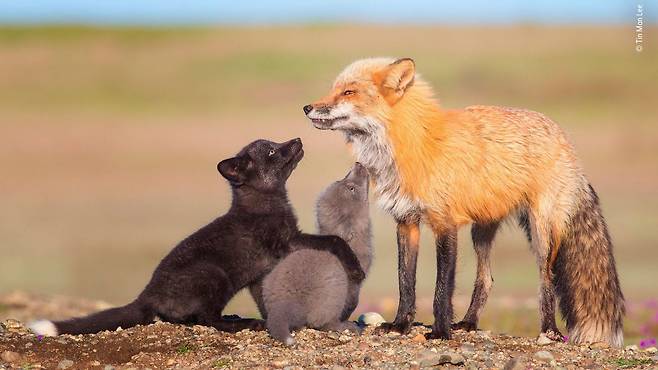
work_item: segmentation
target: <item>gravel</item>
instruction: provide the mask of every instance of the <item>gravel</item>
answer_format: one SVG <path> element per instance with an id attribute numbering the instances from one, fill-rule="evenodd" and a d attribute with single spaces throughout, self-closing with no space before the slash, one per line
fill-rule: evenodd
<path id="1" fill-rule="evenodd" d="M 58 317 L 71 315 L 72 311 L 96 311 L 97 304 L 87 301 L 36 296 L 29 296 L 19 305 L 7 305 L 0 295 L 0 303 L 12 308 L 0 314 L 0 368 L 22 367 L 56 369 L 101 369 L 105 370 L 137 368 L 144 369 L 202 368 L 207 369 L 259 367 L 281 369 L 320 368 L 326 369 L 365 368 L 415 369 L 431 367 L 477 369 L 486 368 L 513 369 L 558 367 L 568 369 L 593 368 L 617 368 L 631 364 L 633 368 L 655 368 L 658 363 L 656 354 L 645 350 L 606 348 L 597 349 L 556 342 L 547 347 L 538 344 L 537 338 L 525 338 L 486 332 L 471 332 L 455 331 L 451 340 L 421 340 L 430 329 L 418 325 L 407 335 L 392 334 L 380 335 L 375 333 L 373 327 L 366 327 L 361 335 L 350 333 L 328 333 L 310 329 L 301 330 L 294 334 L 297 344 L 289 348 L 271 339 L 266 332 L 243 331 L 235 334 L 221 332 L 209 327 L 176 325 L 162 322 L 115 331 L 107 331 L 91 335 L 64 335 L 57 337 L 36 338 L 22 323 L 38 317 Z M 48 316 L 42 314 L 45 306 L 54 314 Z M 61 304 L 63 313 L 58 311 L 53 302 Z"/>

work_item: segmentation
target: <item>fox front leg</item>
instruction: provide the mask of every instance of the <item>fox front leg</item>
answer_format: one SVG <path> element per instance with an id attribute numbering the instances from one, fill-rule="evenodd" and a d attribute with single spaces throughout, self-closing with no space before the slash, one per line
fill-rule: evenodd
<path id="1" fill-rule="evenodd" d="M 451 323 L 453 316 L 453 309 L 452 300 L 454 289 L 455 272 L 457 252 L 457 226 L 451 226 L 436 232 L 437 267 L 436 284 L 433 308 L 435 321 L 432 327 L 432 331 L 425 335 L 427 339 L 451 339 Z"/>
<path id="2" fill-rule="evenodd" d="M 399 300 L 397 315 L 393 323 L 385 323 L 381 325 L 379 330 L 384 331 L 396 331 L 405 334 L 409 332 L 414 321 L 415 315 L 415 301 L 416 297 L 415 293 L 416 273 L 417 260 L 419 245 L 420 231 L 418 222 L 399 222 L 397 228 L 398 254 Z"/>

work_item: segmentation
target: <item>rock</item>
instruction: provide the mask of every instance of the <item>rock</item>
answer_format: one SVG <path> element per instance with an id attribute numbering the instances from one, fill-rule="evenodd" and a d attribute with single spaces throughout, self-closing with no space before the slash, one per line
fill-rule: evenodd
<path id="1" fill-rule="evenodd" d="M 176 362 L 176 360 L 172 358 L 171 358 L 166 361 L 166 366 L 171 366 L 175 364 Z"/>
<path id="2" fill-rule="evenodd" d="M 74 362 L 70 360 L 66 359 L 61 361 L 60 361 L 57 366 L 57 369 L 67 369 L 73 366 L 74 364 Z"/>
<path id="3" fill-rule="evenodd" d="M 594 350 L 598 350 L 605 349 L 609 348 L 609 344 L 604 342 L 594 342 L 596 343 L 591 343 L 589 346 L 590 349 Z"/>
<path id="4" fill-rule="evenodd" d="M 545 333 L 541 333 L 537 339 L 537 345 L 542 346 L 543 346 L 555 343 L 554 342 L 554 341 L 548 337 Z"/>
<path id="5" fill-rule="evenodd" d="M 526 364 L 524 359 L 520 357 L 514 357 L 507 362 L 504 367 L 503 370 L 523 370 L 527 368 Z"/>
<path id="6" fill-rule="evenodd" d="M 465 360 L 463 356 L 455 352 L 450 351 L 438 353 L 436 353 L 430 350 L 423 351 L 417 356 L 415 361 L 418 363 L 420 368 L 424 368 L 437 366 L 443 364 L 447 364 L 449 363 L 455 365 L 463 364 Z"/>
<path id="7" fill-rule="evenodd" d="M 417 343 L 423 343 L 427 341 L 424 334 L 421 333 L 416 335 L 411 339 L 412 342 Z"/>
<path id="8" fill-rule="evenodd" d="M 101 366 L 101 363 L 99 361 L 95 360 L 94 360 L 90 362 L 90 365 L 95 367 L 97 366 Z"/>
<path id="9" fill-rule="evenodd" d="M 649 347 L 644 350 L 644 351 L 649 353 L 653 354 L 658 352 L 658 349 L 655 347 Z"/>
<path id="10" fill-rule="evenodd" d="M 374 312 L 367 312 L 365 313 L 364 313 L 359 316 L 357 321 L 359 325 L 363 326 L 367 325 L 374 326 L 378 326 L 385 322 L 384 318 L 378 313 Z"/>
<path id="11" fill-rule="evenodd" d="M 340 335 L 338 338 L 338 340 L 342 343 L 346 343 L 352 340 L 352 337 L 351 337 L 347 335 Z"/>
<path id="12" fill-rule="evenodd" d="M 485 331 L 478 331 L 477 334 L 481 337 L 485 339 L 491 339 L 491 331 L 487 330 Z"/>
<path id="13" fill-rule="evenodd" d="M 18 360 L 20 358 L 20 354 L 16 352 L 10 351 L 4 351 L 0 356 L 0 357 L 4 362 L 11 363 Z"/>
<path id="14" fill-rule="evenodd" d="M 279 360 L 275 360 L 271 362 L 271 365 L 275 368 L 284 368 L 289 365 L 289 362 L 287 360 L 283 359 Z"/>
<path id="15" fill-rule="evenodd" d="M 14 333 L 25 334 L 29 333 L 29 330 L 23 326 L 23 325 L 20 321 L 13 319 L 6 319 L 2 324 L 6 331 Z"/>
<path id="16" fill-rule="evenodd" d="M 115 370 L 117 369 L 113 366 L 108 364 L 104 366 L 104 370 Z"/>
<path id="17" fill-rule="evenodd" d="M 625 347 L 625 350 L 628 351 L 632 351 L 634 352 L 639 350 L 638 346 L 636 345 L 629 345 Z"/>
<path id="18" fill-rule="evenodd" d="M 475 348 L 474 344 L 470 343 L 465 343 L 461 345 L 460 350 L 463 354 L 472 354 L 475 352 Z"/>
<path id="19" fill-rule="evenodd" d="M 539 351 L 534 354 L 534 358 L 539 361 L 541 361 L 549 363 L 554 360 L 554 357 L 550 352 L 546 351 Z"/>

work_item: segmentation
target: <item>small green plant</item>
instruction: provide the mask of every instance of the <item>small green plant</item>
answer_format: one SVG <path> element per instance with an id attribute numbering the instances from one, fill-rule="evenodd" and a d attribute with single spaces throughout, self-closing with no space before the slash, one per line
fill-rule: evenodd
<path id="1" fill-rule="evenodd" d="M 212 367 L 220 369 L 224 368 L 228 368 L 230 366 L 231 362 L 231 360 L 227 358 L 223 358 L 221 359 L 217 360 L 213 363 Z"/>
<path id="2" fill-rule="evenodd" d="M 646 365 L 650 365 L 654 363 L 654 361 L 650 359 L 632 359 L 618 358 L 612 361 L 618 368 L 634 368 L 640 366 Z"/>
<path id="3" fill-rule="evenodd" d="M 177 353 L 180 354 L 185 354 L 190 352 L 196 350 L 196 346 L 193 345 L 188 343 L 184 343 L 186 344 L 183 344 L 177 348 Z"/>

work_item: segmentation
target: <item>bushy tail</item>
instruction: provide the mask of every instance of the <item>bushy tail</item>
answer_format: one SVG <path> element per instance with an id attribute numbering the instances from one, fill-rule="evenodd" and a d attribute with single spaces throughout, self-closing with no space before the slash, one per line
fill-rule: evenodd
<path id="1" fill-rule="evenodd" d="M 84 317 L 69 319 L 69 320 L 53 322 L 43 320 L 35 322 L 29 325 L 33 332 L 38 335 L 48 335 L 52 336 L 62 334 L 85 334 L 96 333 L 105 330 L 114 330 L 119 327 L 126 328 L 132 327 L 136 325 L 150 323 L 154 318 L 154 312 L 137 301 L 127 305 L 98 312 Z"/>
<path id="2" fill-rule="evenodd" d="M 300 306 L 294 302 L 289 304 L 276 304 L 268 308 L 267 317 L 267 328 L 271 336 L 288 346 L 291 346 L 295 344 L 295 340 L 291 335 L 291 331 L 305 324 L 305 320 Z"/>
<path id="3" fill-rule="evenodd" d="M 622 322 L 625 311 L 624 300 L 617 274 L 610 237 L 600 207 L 598 197 L 590 184 L 583 192 L 578 206 L 562 236 L 560 247 L 553 267 L 554 285 L 560 301 L 560 308 L 569 332 L 569 341 L 579 343 L 606 342 L 612 346 L 623 346 Z"/>

